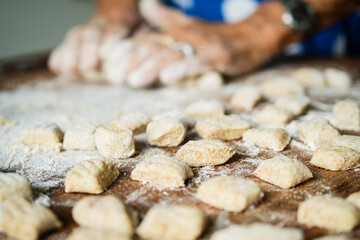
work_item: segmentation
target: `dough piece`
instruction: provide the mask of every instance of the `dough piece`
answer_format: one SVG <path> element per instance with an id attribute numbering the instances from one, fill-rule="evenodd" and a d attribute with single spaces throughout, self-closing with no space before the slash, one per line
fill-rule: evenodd
<path id="1" fill-rule="evenodd" d="M 254 172 L 256 176 L 265 181 L 280 187 L 283 188 L 290 188 L 307 180 L 313 177 L 311 171 L 301 162 L 297 160 L 289 158 L 285 156 L 279 156 L 264 161 L 260 164 Z"/>
<path id="2" fill-rule="evenodd" d="M 287 95 L 303 95 L 305 94 L 305 90 L 303 86 L 292 78 L 288 77 L 279 77 L 272 79 L 268 80 L 261 84 L 261 88 L 264 95 L 270 97 L 277 97 Z"/>
<path id="3" fill-rule="evenodd" d="M 292 120 L 293 116 L 290 112 L 282 108 L 272 105 L 268 105 L 264 107 L 258 112 L 257 112 L 253 120 L 253 122 L 258 124 L 265 125 L 283 126 L 290 122 Z"/>
<path id="4" fill-rule="evenodd" d="M 351 169 L 356 168 L 360 166 L 360 153 L 350 148 L 345 147 L 341 146 L 331 145 L 324 145 L 316 149 L 313 155 L 310 163 L 316 166 L 330 170 L 334 171 L 341 170 Z"/>
<path id="5" fill-rule="evenodd" d="M 75 229 L 74 229 L 70 235 L 67 239 L 68 240 L 132 240 L 129 236 L 121 234 L 114 232 L 104 231 L 86 228 L 80 227 Z"/>
<path id="6" fill-rule="evenodd" d="M 131 174 L 131 178 L 135 180 L 149 182 L 169 187 L 178 187 L 183 186 L 186 179 L 193 177 L 193 173 L 190 167 L 186 163 L 175 158 L 160 154 L 150 156 L 143 161 L 136 165 L 136 167 Z"/>
<path id="7" fill-rule="evenodd" d="M 238 139 L 242 137 L 244 132 L 250 128 L 250 124 L 242 119 L 238 116 L 234 115 L 224 116 L 220 117 L 201 120 L 196 123 L 195 128 L 198 134 L 203 138 L 207 139 L 230 140 Z"/>
<path id="8" fill-rule="evenodd" d="M 345 101 L 339 101 L 334 105 L 333 109 L 333 113 L 335 118 L 336 124 L 340 125 L 351 126 L 356 128 L 360 127 L 360 107 L 356 102 L 349 100 Z"/>
<path id="9" fill-rule="evenodd" d="M 347 197 L 347 201 L 351 202 L 353 204 L 357 207 L 360 208 L 360 191 L 356 192 L 355 192 L 351 194 Z"/>
<path id="10" fill-rule="evenodd" d="M 105 196 L 94 196 L 86 197 L 77 202 L 72 211 L 73 218 L 80 226 L 99 230 L 106 231 L 116 232 L 121 234 L 125 236 L 132 236 L 134 232 L 134 229 L 137 224 L 137 217 L 131 209 L 127 209 L 125 205 L 116 197 L 111 195 Z"/>
<path id="11" fill-rule="evenodd" d="M 219 165 L 224 163 L 230 159 L 235 153 L 235 150 L 224 143 L 220 141 L 216 140 L 206 140 L 193 140 L 188 142 L 180 148 L 176 154 L 177 158 L 186 162 L 191 166 Z"/>
<path id="12" fill-rule="evenodd" d="M 182 239 L 190 240 L 197 239 L 202 232 L 205 226 L 205 216 L 203 212 L 198 208 L 194 206 L 180 205 L 172 205 L 168 206 L 156 206 L 150 209 L 136 231 L 143 239 L 152 239 L 156 240 L 160 239 L 165 240 L 184 240 Z"/>
<path id="13" fill-rule="evenodd" d="M 262 199 L 263 195 L 259 185 L 253 181 L 244 179 L 239 177 L 229 176 L 219 176 L 210 179 L 200 185 L 197 191 L 197 195 L 200 200 L 206 203 L 219 209 L 232 212 L 240 212 L 250 206 L 258 203 Z"/>
<path id="14" fill-rule="evenodd" d="M 49 123 L 51 124 L 44 124 L 37 126 L 37 127 L 25 130 L 20 134 L 20 138 L 19 139 L 21 143 L 30 147 L 39 147 L 47 149 L 56 149 L 60 144 L 63 138 L 63 133 L 59 127 L 55 124 L 53 123 Z"/>
<path id="15" fill-rule="evenodd" d="M 63 148 L 66 150 L 96 150 L 95 137 L 95 131 L 97 127 L 97 125 L 89 124 L 85 124 L 87 125 L 78 125 L 68 129 L 65 133 L 64 137 Z"/>
<path id="16" fill-rule="evenodd" d="M 22 198 L 14 198 L 0 203 L 0 227 L 2 232 L 6 233 L 8 237 L 17 239 L 26 240 L 37 240 L 41 234 L 48 231 L 53 229 L 57 229 L 61 228 L 62 224 L 57 218 L 55 214 L 50 210 L 40 205 L 34 204 L 29 202 Z"/>
<path id="17" fill-rule="evenodd" d="M 340 136 L 340 135 L 337 129 L 336 129 L 325 120 L 323 119 L 316 119 L 312 120 L 308 120 L 303 122 L 298 125 L 298 132 L 299 134 L 305 141 L 308 144 L 312 147 L 325 144 L 330 144 L 335 138 Z"/>
<path id="18" fill-rule="evenodd" d="M 326 236 L 314 239 L 315 240 L 351 240 L 351 238 L 349 238 L 343 235 L 334 235 L 330 236 Z"/>
<path id="19" fill-rule="evenodd" d="M 14 173 L 0 173 L 0 202 L 4 201 L 8 199 L 19 197 L 23 198 L 27 200 L 33 200 L 31 185 L 27 178 L 18 174 Z"/>
<path id="20" fill-rule="evenodd" d="M 332 68 L 326 68 L 324 72 L 325 78 L 328 86 L 330 87 L 343 89 L 347 89 L 351 87 L 352 83 L 351 77 L 350 76 L 347 72 Z"/>
<path id="21" fill-rule="evenodd" d="M 210 240 L 266 240 L 303 240 L 304 238 L 302 231 L 298 229 L 292 228 L 283 228 L 266 224 L 254 223 L 256 224 L 244 225 L 231 225 L 223 229 L 217 231 L 211 236 Z"/>
<path id="22" fill-rule="evenodd" d="M 360 152 L 360 136 L 346 135 L 342 135 L 342 136 L 335 138 L 333 142 L 331 143 L 334 145 L 346 147 L 350 148 L 359 152 Z"/>
<path id="23" fill-rule="evenodd" d="M 181 122 L 189 127 L 191 127 L 195 125 L 195 120 L 181 111 L 174 109 L 176 110 L 173 110 L 162 112 L 153 116 L 152 119 L 152 121 L 157 121 L 162 119 L 166 119 L 173 118 L 180 120 Z"/>
<path id="24" fill-rule="evenodd" d="M 325 77 L 322 71 L 318 70 L 314 68 L 306 67 L 302 67 L 304 68 L 299 68 L 293 71 L 291 75 L 292 77 L 304 86 L 309 87 L 325 87 L 326 85 Z"/>
<path id="25" fill-rule="evenodd" d="M 195 118 L 204 118 L 219 117 L 224 115 L 225 113 L 225 109 L 223 105 L 220 101 L 216 100 L 202 100 L 195 102 L 186 107 L 185 112 L 188 115 Z"/>
<path id="26" fill-rule="evenodd" d="M 279 128 L 254 128 L 245 132 L 243 136 L 244 141 L 251 144 L 261 147 L 263 147 L 271 149 L 276 151 L 280 151 L 284 150 L 289 143 L 291 139 L 290 135 L 289 134 L 286 130 Z"/>
<path id="27" fill-rule="evenodd" d="M 145 114 L 138 112 L 132 112 L 134 113 L 129 113 L 120 117 L 119 121 L 114 121 L 108 124 L 108 128 L 113 129 L 117 129 L 120 125 L 120 129 L 123 127 L 127 128 L 134 132 L 134 134 L 140 134 L 145 132 L 146 130 L 147 125 L 150 121 L 150 118 Z"/>
<path id="28" fill-rule="evenodd" d="M 308 107 L 310 103 L 310 99 L 308 97 L 304 96 L 284 96 L 286 97 L 281 97 L 276 100 L 275 105 L 277 107 L 284 109 L 289 112 L 296 116 L 303 114 Z"/>
<path id="29" fill-rule="evenodd" d="M 343 199 L 335 197 L 317 196 L 300 203 L 297 214 L 298 221 L 302 224 L 306 225 L 309 227 L 321 227 L 327 229 L 331 231 L 340 232 L 344 232 L 351 231 L 358 223 L 358 211 L 356 207 L 352 204 Z"/>
<path id="30" fill-rule="evenodd" d="M 77 192 L 97 194 L 103 193 L 105 189 L 117 179 L 119 172 L 117 168 L 112 163 L 95 159 L 97 160 L 84 160 L 78 164 L 72 169 L 67 173 L 65 181 L 65 193 L 73 192 Z"/>
<path id="31" fill-rule="evenodd" d="M 219 72 L 213 71 L 211 71 L 204 74 L 203 74 L 198 78 L 197 83 L 198 88 L 202 89 L 203 90 L 210 90 L 208 91 L 216 90 L 220 89 L 224 83 L 224 81 L 222 76 Z"/>
<path id="32" fill-rule="evenodd" d="M 117 126 L 113 128 L 108 126 L 107 128 L 101 127 L 97 128 L 95 135 L 95 140 L 97 148 L 101 155 L 106 158 L 111 159 L 119 159 L 128 158 L 135 154 L 135 146 L 134 135 L 132 131 L 124 127 Z"/>
<path id="33" fill-rule="evenodd" d="M 244 87 L 240 87 L 232 97 L 230 101 L 230 105 L 233 109 L 249 111 L 254 109 L 255 105 L 262 99 L 262 95 L 260 90 L 258 87 L 254 86 L 242 86 Z"/>
<path id="34" fill-rule="evenodd" d="M 179 120 L 174 118 L 164 118 L 156 121 L 151 121 L 148 125 L 146 130 L 147 134 L 147 139 L 150 144 L 156 146 L 167 147 L 171 147 L 180 145 L 184 140 L 186 135 L 187 129 L 186 125 Z"/>

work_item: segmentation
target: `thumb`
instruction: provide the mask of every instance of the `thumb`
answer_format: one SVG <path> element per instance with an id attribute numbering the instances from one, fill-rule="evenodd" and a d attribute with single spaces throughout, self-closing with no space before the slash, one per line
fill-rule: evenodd
<path id="1" fill-rule="evenodd" d="M 143 17 L 147 20 L 149 24 L 155 27 L 162 29 L 167 29 L 171 27 L 187 25 L 195 21 L 195 20 L 185 15 L 178 11 L 163 5 L 157 0 L 141 0 L 140 3 L 140 11 Z"/>

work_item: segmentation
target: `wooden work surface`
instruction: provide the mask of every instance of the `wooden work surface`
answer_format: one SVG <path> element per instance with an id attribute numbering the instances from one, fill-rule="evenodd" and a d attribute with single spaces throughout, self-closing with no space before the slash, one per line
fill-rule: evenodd
<path id="1" fill-rule="evenodd" d="M 341 171 L 335 172 L 324 170 L 310 165 L 311 152 L 303 150 L 294 146 L 289 147 L 281 153 L 288 156 L 296 157 L 307 165 L 313 173 L 314 178 L 294 188 L 287 190 L 266 183 L 254 177 L 252 173 L 256 167 L 255 163 L 246 159 L 253 158 L 265 159 L 274 156 L 274 152 L 269 150 L 261 150 L 256 156 L 248 154 L 241 141 L 228 141 L 230 145 L 237 149 L 237 153 L 224 165 L 212 167 L 207 167 L 206 171 L 201 168 L 193 168 L 195 176 L 186 182 L 186 187 L 173 190 L 157 188 L 131 180 L 129 176 L 135 164 L 131 160 L 120 167 L 121 172 L 120 176 L 103 195 L 113 194 L 125 201 L 132 193 L 136 199 L 131 206 L 140 213 L 141 219 L 151 206 L 160 203 L 185 203 L 194 204 L 205 210 L 210 219 L 209 225 L 200 239 L 208 239 L 212 231 L 217 228 L 228 225 L 230 222 L 242 224 L 256 222 L 265 222 L 288 227 L 295 227 L 303 229 L 307 240 L 327 234 L 323 229 L 315 228 L 310 229 L 300 225 L 296 220 L 296 213 L 299 203 L 312 195 L 330 194 L 334 196 L 346 197 L 351 193 L 360 190 L 360 171 L 356 170 Z M 241 213 L 228 213 L 218 210 L 198 201 L 195 197 L 196 190 L 202 179 L 198 177 L 200 173 L 209 177 L 224 174 L 229 175 L 231 174 L 251 179 L 260 184 L 265 196 L 261 203 Z M 64 224 L 64 228 L 60 231 L 47 234 L 42 239 L 66 239 L 66 237 L 76 225 L 72 219 L 71 212 L 72 204 L 88 194 L 65 194 L 62 186 L 51 193 L 52 208 Z M 36 64 L 18 69 L 10 64 L 2 68 L 2 74 L 0 71 L 0 90 L 5 91 L 12 91 L 22 84 L 42 77 L 52 77 L 51 73 L 42 67 L 38 68 Z M 310 65 L 315 67 L 334 66 L 339 66 L 349 71 L 355 79 L 360 79 L 360 59 L 346 59 L 340 60 L 320 59 L 312 60 L 286 59 L 269 67 L 272 68 L 281 68 L 283 64 L 294 66 Z M 136 144 L 138 153 L 149 147 L 146 141 L 140 140 Z M 349 235 L 355 239 L 360 239 L 360 225 Z M 187 139 L 198 139 L 197 135 L 191 130 Z M 162 148 L 166 151 L 175 154 L 178 148 Z M 344 131 L 343 133 L 360 135 L 359 132 Z M 337 99 L 323 99 L 321 100 L 333 102 Z M 1 235 L 0 239 L 6 239 L 5 235 Z M 44 62 L 39 60 L 40 66 Z"/>

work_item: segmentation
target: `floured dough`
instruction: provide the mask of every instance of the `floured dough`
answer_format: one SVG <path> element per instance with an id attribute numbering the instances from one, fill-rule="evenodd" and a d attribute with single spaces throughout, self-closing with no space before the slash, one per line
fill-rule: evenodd
<path id="1" fill-rule="evenodd" d="M 334 145 L 346 147 L 350 148 L 359 152 L 360 152 L 360 136 L 348 135 L 342 135 L 342 136 L 335 138 L 332 143 Z"/>
<path id="2" fill-rule="evenodd" d="M 284 150 L 289 143 L 291 139 L 290 135 L 289 134 L 286 130 L 279 128 L 254 128 L 245 132 L 243 136 L 244 141 L 251 144 L 261 147 L 263 147 L 271 149 L 276 151 L 280 151 Z"/>
<path id="3" fill-rule="evenodd" d="M 129 209 L 116 197 L 112 195 L 108 195 L 106 196 L 91 196 L 84 198 L 77 202 L 72 211 L 73 218 L 80 226 L 104 231 L 116 232 L 121 234 L 125 236 L 132 236 L 134 232 L 134 229 L 137 224 L 137 216 Z"/>
<path id="4" fill-rule="evenodd" d="M 299 68 L 293 71 L 291 75 L 293 78 L 303 85 L 307 87 L 325 87 L 326 85 L 325 77 L 322 71 L 318 70 L 314 68 L 306 67 L 302 67 L 304 68 Z"/>
<path id="5" fill-rule="evenodd" d="M 216 100 L 202 100 L 195 102 L 186 107 L 184 111 L 188 115 L 195 118 L 204 118 L 217 117 L 221 116 L 225 114 L 225 109 L 223 105 L 220 101 Z"/>
<path id="6" fill-rule="evenodd" d="M 236 92 L 231 98 L 230 102 L 230 106 L 234 109 L 239 110 L 243 110 L 248 111 L 253 110 L 256 104 L 261 101 L 262 97 L 262 96 L 261 92 L 259 88 L 255 86 L 244 86 L 239 88 Z"/>
<path id="7" fill-rule="evenodd" d="M 316 166 L 334 171 L 341 170 L 352 169 L 360 166 L 360 152 L 347 147 L 332 145 L 324 145 L 316 149 L 313 155 L 310 163 Z"/>
<path id="8" fill-rule="evenodd" d="M 268 105 L 264 107 L 259 111 L 258 111 L 253 119 L 253 122 L 259 124 L 264 125 L 283 126 L 290 122 L 291 121 L 293 117 L 292 113 L 282 108 L 278 107 L 274 105 Z"/>
<path id="9" fill-rule="evenodd" d="M 301 162 L 295 159 L 291 159 L 285 156 L 280 156 L 265 160 L 261 162 L 261 163 L 254 172 L 256 176 L 265 181 L 273 184 L 282 188 L 290 188 L 309 179 L 313 176 L 310 170 Z"/>
<path id="10" fill-rule="evenodd" d="M 351 194 L 347 197 L 347 201 L 351 202 L 353 204 L 357 207 L 360 208 L 360 191 L 356 192 L 355 192 Z"/>
<path id="11" fill-rule="evenodd" d="M 64 137 L 63 148 L 66 150 L 96 150 L 95 137 L 95 131 L 97 127 L 97 125 L 90 124 L 86 124 L 84 125 L 78 125 L 68 129 L 65 133 Z"/>
<path id="12" fill-rule="evenodd" d="M 222 76 L 219 72 L 214 71 L 210 71 L 201 75 L 197 80 L 197 84 L 196 84 L 199 89 L 213 91 L 211 90 L 216 90 L 220 89 L 223 85 L 224 84 L 224 80 Z"/>
<path id="13" fill-rule="evenodd" d="M 95 140 L 97 148 L 101 155 L 106 158 L 111 159 L 119 159 L 128 158 L 135 154 L 135 148 L 134 135 L 132 131 L 124 127 L 116 126 L 108 127 L 107 128 L 101 127 L 97 128 L 95 135 Z"/>
<path id="14" fill-rule="evenodd" d="M 27 178 L 18 174 L 14 173 L 0 173 L 0 202 L 4 201 L 8 199 L 20 197 L 25 199 L 28 200 L 33 200 L 31 185 Z"/>
<path id="15" fill-rule="evenodd" d="M 137 229 L 136 233 L 144 239 L 159 240 L 157 239 L 168 240 L 192 240 L 196 239 L 202 232 L 205 226 L 205 216 L 203 212 L 198 208 L 194 206 L 180 205 L 172 205 L 168 206 L 156 206 L 150 209 L 141 223 Z"/>
<path id="16" fill-rule="evenodd" d="M 347 101 L 339 101 L 335 104 L 333 108 L 333 112 L 335 119 L 336 124 L 339 125 L 344 126 L 342 125 L 358 128 L 360 127 L 360 107 L 355 101 L 349 100 L 345 100 Z"/>
<path id="17" fill-rule="evenodd" d="M 121 116 L 119 120 L 109 123 L 108 126 L 111 129 L 121 128 L 124 127 L 129 129 L 135 133 L 133 134 L 140 134 L 145 132 L 146 130 L 147 125 L 150 121 L 150 118 L 145 114 L 138 112 L 132 112 L 134 113 L 129 113 L 122 116 Z"/>
<path id="18" fill-rule="evenodd" d="M 302 231 L 298 229 L 292 228 L 283 228 L 266 224 L 254 223 L 256 224 L 244 225 L 231 225 L 223 229 L 217 231 L 211 236 L 210 240 L 269 240 L 303 240 L 304 238 Z"/>
<path id="19" fill-rule="evenodd" d="M 298 128 L 298 132 L 300 136 L 304 139 L 306 143 L 313 147 L 316 146 L 326 144 L 330 144 L 336 137 L 340 136 L 340 134 L 337 129 L 336 129 L 325 120 L 323 119 L 315 119 L 313 120 L 309 120 L 299 123 Z"/>
<path id="20" fill-rule="evenodd" d="M 34 128 L 27 129 L 21 132 L 19 139 L 22 144 L 32 147 L 39 147 L 47 149 L 55 149 L 60 145 L 63 138 L 63 133 L 59 127 L 55 124 L 53 123 L 49 123 L 51 124 L 43 124 L 38 126 Z"/>
<path id="21" fill-rule="evenodd" d="M 191 166 L 219 165 L 224 163 L 230 159 L 235 153 L 235 150 L 224 143 L 220 141 L 216 140 L 206 140 L 192 140 L 188 142 L 180 148 L 176 154 L 177 158 L 186 162 Z"/>
<path id="22" fill-rule="evenodd" d="M 119 172 L 115 165 L 109 162 L 95 159 L 96 160 L 84 160 L 78 164 L 72 169 L 67 173 L 65 181 L 65 192 L 79 192 L 86 193 L 99 194 L 103 192 L 109 185 L 115 181 L 119 174 Z"/>
<path id="23" fill-rule="evenodd" d="M 190 127 L 194 126 L 195 125 L 195 121 L 194 119 L 183 112 L 179 110 L 175 109 L 176 110 L 171 110 L 163 112 L 160 113 L 155 115 L 152 117 L 152 121 L 157 121 L 163 119 L 174 118 L 179 120 L 184 124 Z"/>
<path id="24" fill-rule="evenodd" d="M 256 204 L 260 201 L 263 196 L 263 194 L 258 184 L 250 180 L 247 180 L 239 177 L 229 176 L 220 176 L 209 179 L 200 185 L 197 191 L 197 195 L 200 200 L 210 205 L 222 210 L 233 212 L 240 212 L 252 205 Z"/>
<path id="25" fill-rule="evenodd" d="M 347 89 L 351 87 L 352 81 L 350 76 L 347 72 L 340 70 L 332 68 L 328 68 L 326 69 L 325 69 L 324 73 L 327 85 L 330 87 L 343 89 Z"/>
<path id="26" fill-rule="evenodd" d="M 8 237 L 17 239 L 26 240 L 37 240 L 41 234 L 50 230 L 54 229 L 58 229 L 62 226 L 61 222 L 57 219 L 56 215 L 50 210 L 40 205 L 35 204 L 29 202 L 22 198 L 14 198 L 0 203 L 0 227 L 2 232 L 6 233 Z"/>
<path id="27" fill-rule="evenodd" d="M 156 154 L 148 157 L 143 161 L 136 165 L 136 167 L 131 174 L 131 178 L 135 180 L 149 182 L 158 184 L 163 186 L 174 187 L 178 187 L 183 186 L 186 179 L 193 177 L 193 173 L 190 167 L 184 162 L 172 157 L 167 156 L 163 154 Z"/>
<path id="28" fill-rule="evenodd" d="M 310 99 L 308 97 L 304 96 L 285 96 L 277 99 L 275 103 L 275 106 L 283 109 L 291 113 L 296 116 L 303 114 L 308 107 L 310 103 Z"/>
<path id="29" fill-rule="evenodd" d="M 178 119 L 172 118 L 164 118 L 155 121 L 151 121 L 148 125 L 146 130 L 148 143 L 155 146 L 168 147 L 177 146 L 181 144 L 185 138 L 187 130 L 187 126 L 182 122 Z"/>
<path id="30" fill-rule="evenodd" d="M 305 90 L 303 86 L 292 78 L 288 77 L 276 77 L 276 78 L 268 80 L 261 84 L 261 89 L 264 95 L 270 97 L 277 97 L 287 95 L 303 95 L 305 94 Z"/>
<path id="31" fill-rule="evenodd" d="M 352 239 L 344 235 L 332 235 L 330 236 L 326 236 L 314 239 L 315 240 L 350 240 Z"/>
<path id="32" fill-rule="evenodd" d="M 195 128 L 198 134 L 203 138 L 207 139 L 230 140 L 238 139 L 242 137 L 244 132 L 250 128 L 250 124 L 242 119 L 236 115 L 231 115 L 227 116 L 224 116 L 216 118 L 212 118 L 201 120 L 196 123 Z"/>
<path id="33" fill-rule="evenodd" d="M 132 239 L 128 235 L 120 234 L 116 232 L 102 231 L 89 228 L 79 227 L 80 228 L 75 228 L 71 233 L 67 239 L 68 240 L 130 240 Z"/>
<path id="34" fill-rule="evenodd" d="M 351 231 L 358 223 L 358 210 L 354 205 L 343 199 L 335 197 L 317 196 L 300 203 L 297 214 L 297 218 L 300 223 L 308 226 L 309 227 L 321 227 L 331 231 L 340 232 L 344 232 Z"/>

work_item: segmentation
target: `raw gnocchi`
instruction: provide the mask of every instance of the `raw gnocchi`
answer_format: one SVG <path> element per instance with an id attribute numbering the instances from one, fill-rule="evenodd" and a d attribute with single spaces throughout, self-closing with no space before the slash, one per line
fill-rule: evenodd
<path id="1" fill-rule="evenodd" d="M 286 130 L 279 128 L 254 128 L 249 130 L 244 133 L 243 138 L 246 143 L 249 143 L 257 146 L 262 147 L 268 148 L 276 151 L 280 151 L 284 150 L 289 143 L 291 139 L 290 135 Z"/>
<path id="2" fill-rule="evenodd" d="M 44 124 L 37 126 L 37 127 L 24 130 L 20 135 L 19 139 L 21 143 L 30 147 L 38 147 L 46 149 L 50 149 L 54 150 L 55 149 L 60 145 L 62 140 L 63 140 L 63 133 L 59 127 L 55 124 L 53 123 L 49 123 L 51 124 Z"/>
<path id="3" fill-rule="evenodd" d="M 95 131 L 97 127 L 97 125 L 91 124 L 86 124 L 84 125 L 78 125 L 68 129 L 66 131 L 64 136 L 63 147 L 66 150 L 96 150 L 95 135 Z"/>
<path id="4" fill-rule="evenodd" d="M 202 100 L 195 102 L 186 107 L 184 111 L 188 115 L 195 118 L 206 118 L 217 117 L 221 116 L 225 114 L 225 109 L 223 105 L 220 101 L 216 100 Z"/>
<path id="5" fill-rule="evenodd" d="M 306 67 L 302 67 L 304 68 L 299 68 L 293 71 L 291 75 L 292 77 L 304 86 L 309 87 L 325 87 L 326 85 L 325 77 L 322 71 L 318 70 L 314 68 Z"/>
<path id="6" fill-rule="evenodd" d="M 19 197 L 23 198 L 27 200 L 32 200 L 33 198 L 32 192 L 31 185 L 27 178 L 18 174 L 14 173 L 0 173 L 0 202 L 4 201 L 8 199 Z"/>
<path id="7" fill-rule="evenodd" d="M 231 97 L 230 104 L 231 107 L 236 110 L 243 110 L 248 111 L 253 110 L 257 103 L 261 101 L 262 97 L 262 96 L 261 92 L 259 88 L 255 86 L 243 86 L 238 89 L 235 94 Z"/>
<path id="8" fill-rule="evenodd" d="M 264 95 L 268 97 L 277 97 L 287 95 L 303 95 L 305 94 L 305 90 L 303 86 L 292 78 L 288 77 L 279 77 L 272 79 L 268 80 L 261 84 L 261 89 Z"/>
<path id="9" fill-rule="evenodd" d="M 351 202 L 353 204 L 357 207 L 360 208 L 360 191 L 356 192 L 355 192 L 351 194 L 347 197 L 347 201 Z"/>
<path id="10" fill-rule="evenodd" d="M 303 114 L 308 107 L 310 103 L 310 99 L 308 97 L 304 96 L 285 96 L 277 99 L 275 103 L 275 106 L 283 109 L 287 111 L 296 116 Z"/>
<path id="11" fill-rule="evenodd" d="M 359 152 L 360 152 L 360 138 L 359 136 L 349 135 L 342 135 L 342 136 L 335 138 L 333 142 L 331 143 L 334 145 L 341 146 L 345 147 L 350 148 Z"/>
<path id="12" fill-rule="evenodd" d="M 88 228 L 80 227 L 73 230 L 67 240 L 132 240 L 129 236 L 117 233 L 118 232 L 113 232 L 97 230 Z"/>
<path id="13" fill-rule="evenodd" d="M 146 130 L 147 125 L 150 121 L 150 118 L 145 114 L 138 112 L 132 112 L 134 113 L 129 113 L 122 116 L 121 116 L 119 120 L 115 121 L 112 122 L 108 124 L 108 128 L 112 129 L 116 129 L 118 128 L 122 129 L 124 127 L 134 132 L 134 134 L 140 134 L 145 132 Z"/>
<path id="14" fill-rule="evenodd" d="M 284 126 L 291 121 L 293 117 L 292 113 L 282 108 L 278 107 L 274 105 L 267 105 L 257 112 L 253 119 L 253 122 L 257 124 L 264 125 L 280 126 Z"/>
<path id="15" fill-rule="evenodd" d="M 182 122 L 178 119 L 172 118 L 165 118 L 154 121 L 151 121 L 148 125 L 146 130 L 148 143 L 155 146 L 168 147 L 177 146 L 181 144 L 184 140 L 186 135 L 187 130 L 187 126 Z"/>
<path id="16" fill-rule="evenodd" d="M 340 70 L 332 68 L 326 68 L 324 72 L 325 78 L 328 86 L 330 87 L 343 89 L 347 89 L 351 87 L 352 83 L 351 77 L 350 76 L 347 72 Z"/>
<path id="17" fill-rule="evenodd" d="M 335 118 L 335 122 L 337 125 L 344 126 L 350 126 L 355 128 L 359 128 L 360 126 L 360 107 L 355 101 L 347 100 L 345 101 L 339 101 L 334 105 L 333 109 L 333 113 Z"/>

